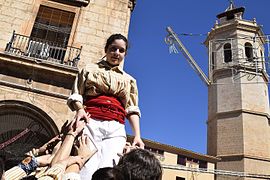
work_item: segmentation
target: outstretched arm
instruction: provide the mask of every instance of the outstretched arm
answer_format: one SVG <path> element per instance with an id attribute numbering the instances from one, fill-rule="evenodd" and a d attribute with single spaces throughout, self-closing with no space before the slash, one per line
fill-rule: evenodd
<path id="1" fill-rule="evenodd" d="M 144 148 L 144 144 L 141 138 L 140 130 L 140 126 L 139 117 L 137 114 L 131 114 L 127 117 L 128 119 L 130 124 L 133 131 L 134 136 L 134 140 L 133 141 L 132 146 L 139 146 L 140 148 Z"/>
<path id="2" fill-rule="evenodd" d="M 72 128 L 75 127 L 72 125 L 76 122 L 72 121 L 69 125 L 69 130 L 67 134 L 66 133 L 65 138 L 61 146 L 57 152 L 55 156 L 52 161 L 51 165 L 53 165 L 62 160 L 67 159 L 70 155 L 73 144 L 76 137 L 83 129 L 85 125 L 85 122 L 83 121 L 79 121 L 79 123 L 77 127 L 76 128 Z"/>
<path id="3" fill-rule="evenodd" d="M 81 164 L 75 164 L 68 166 L 67 170 L 66 168 L 66 173 L 75 172 L 75 173 L 79 173 L 79 172 L 82 167 L 97 151 L 97 149 L 91 150 L 90 146 L 92 146 L 92 145 L 91 141 L 89 137 L 83 134 L 82 135 L 79 139 L 79 147 L 76 147 L 76 153 L 81 159 Z"/>
<path id="4" fill-rule="evenodd" d="M 84 111 L 83 102 L 83 96 L 85 92 L 85 85 L 86 77 L 88 73 L 83 69 L 82 70 L 77 76 L 74 82 L 72 93 L 69 97 L 67 101 L 68 106 L 69 106 L 72 111 L 76 111 L 76 114 L 74 118 L 74 121 L 76 121 L 76 127 L 78 124 L 79 120 L 83 119 L 84 120 L 87 122 L 89 121 L 89 117 L 87 113 Z"/>

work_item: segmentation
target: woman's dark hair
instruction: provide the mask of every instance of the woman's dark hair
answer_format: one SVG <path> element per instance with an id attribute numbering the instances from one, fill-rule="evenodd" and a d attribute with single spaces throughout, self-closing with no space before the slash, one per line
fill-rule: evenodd
<path id="1" fill-rule="evenodd" d="M 124 180 L 124 176 L 122 174 L 120 170 L 112 167 L 104 167 L 106 168 L 101 168 L 96 171 L 92 176 L 92 180 Z"/>
<path id="2" fill-rule="evenodd" d="M 134 149 L 120 158 L 118 165 L 115 167 L 117 168 L 123 173 L 125 180 L 160 180 L 162 177 L 162 169 L 161 165 L 159 161 L 155 156 L 154 154 L 146 150 L 142 149 Z"/>
<path id="3" fill-rule="evenodd" d="M 114 41 L 118 39 L 122 39 L 126 44 L 126 50 L 127 50 L 129 46 L 128 45 L 128 41 L 126 37 L 121 34 L 114 34 L 112 35 L 108 38 L 104 49 L 106 54 L 106 51 L 107 53 L 108 48 Z"/>

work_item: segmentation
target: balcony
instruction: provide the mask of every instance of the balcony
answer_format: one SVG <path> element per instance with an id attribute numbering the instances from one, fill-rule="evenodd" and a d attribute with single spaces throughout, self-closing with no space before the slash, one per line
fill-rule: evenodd
<path id="1" fill-rule="evenodd" d="M 54 64 L 62 65 L 68 67 L 73 67 L 77 68 L 78 61 L 80 60 L 80 55 L 82 47 L 78 48 L 69 46 L 62 46 L 54 42 L 50 42 L 42 40 L 43 39 L 34 38 L 15 33 L 15 31 L 14 31 L 12 36 L 10 42 L 8 42 L 4 51 L 16 56 L 20 56 L 26 58 L 31 58 L 41 62 L 46 62 Z"/>

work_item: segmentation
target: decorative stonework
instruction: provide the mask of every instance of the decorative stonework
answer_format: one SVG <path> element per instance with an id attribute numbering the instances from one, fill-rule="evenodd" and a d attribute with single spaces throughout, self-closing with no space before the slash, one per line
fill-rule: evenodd
<path id="1" fill-rule="evenodd" d="M 59 2 L 65 4 L 76 6 L 81 7 L 81 6 L 85 7 L 88 6 L 89 2 L 90 4 L 90 0 L 55 0 L 53 1 Z"/>
<path id="2" fill-rule="evenodd" d="M 129 0 L 128 5 L 128 9 L 129 7 L 131 11 L 133 11 L 136 5 L 136 0 Z"/>

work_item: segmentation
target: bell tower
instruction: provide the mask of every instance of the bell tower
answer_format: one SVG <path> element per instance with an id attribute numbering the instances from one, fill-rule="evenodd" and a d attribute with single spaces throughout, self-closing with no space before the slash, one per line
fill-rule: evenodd
<path id="1" fill-rule="evenodd" d="M 245 7 L 236 8 L 231 0 L 229 7 L 223 12 L 217 15 L 217 20 L 214 26 L 208 34 L 205 44 L 207 46 L 209 54 L 209 76 L 211 83 L 208 90 L 208 131 L 207 154 L 218 157 L 222 160 L 216 164 L 218 170 L 238 171 L 253 174 L 270 174 L 270 143 L 269 112 L 268 77 L 265 66 L 264 47 L 266 40 L 261 28 L 254 18 L 252 21 L 243 19 Z M 217 174 L 217 179 L 251 179 L 246 177 L 222 176 Z"/>

